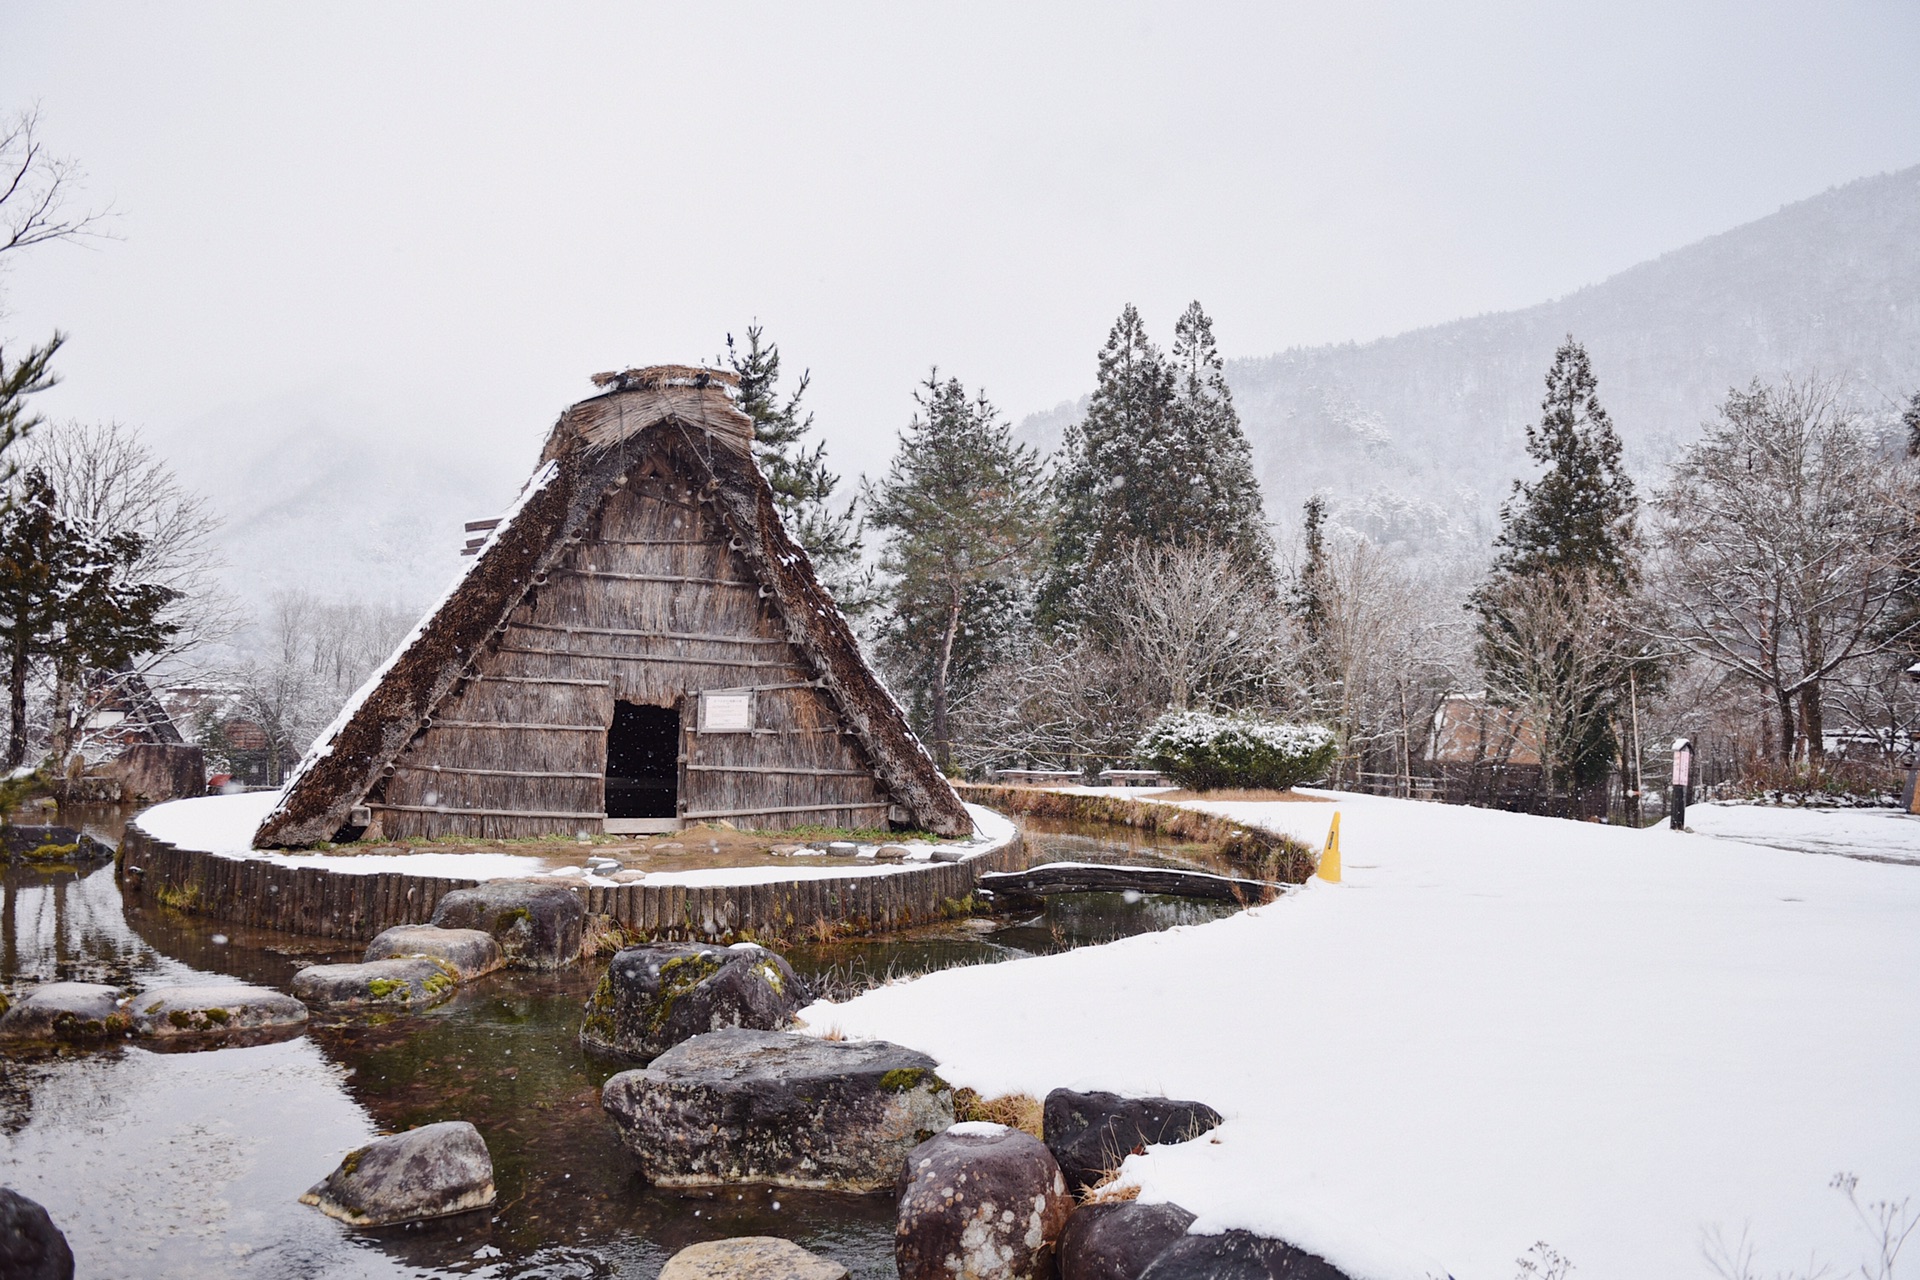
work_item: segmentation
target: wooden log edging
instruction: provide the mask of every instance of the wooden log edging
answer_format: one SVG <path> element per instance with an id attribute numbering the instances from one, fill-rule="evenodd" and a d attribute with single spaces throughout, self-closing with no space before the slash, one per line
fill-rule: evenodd
<path id="1" fill-rule="evenodd" d="M 1196 842 L 1217 844 L 1225 857 L 1268 878 L 1288 884 L 1304 884 L 1317 870 L 1318 853 L 1297 839 L 1175 804 L 1031 787 L 960 783 L 954 785 L 964 800 L 1002 812 L 1072 821 L 1111 823 Z"/>
<path id="2" fill-rule="evenodd" d="M 795 879 L 762 884 L 707 885 L 647 884 L 572 886 L 590 913 L 610 917 L 634 935 L 659 940 L 712 941 L 791 939 L 812 933 L 855 934 L 887 931 L 947 917 L 963 910 L 984 872 L 1013 870 L 1024 863 L 1023 840 L 1017 833 L 1004 844 L 962 862 L 917 864 L 889 874 Z M 353 874 L 321 868 L 296 867 L 179 848 L 129 824 L 118 851 L 116 870 L 125 897 L 133 905 L 160 905 L 238 925 L 361 942 L 394 925 L 428 923 L 439 900 L 452 890 L 477 886 L 476 879 L 394 873 Z"/>

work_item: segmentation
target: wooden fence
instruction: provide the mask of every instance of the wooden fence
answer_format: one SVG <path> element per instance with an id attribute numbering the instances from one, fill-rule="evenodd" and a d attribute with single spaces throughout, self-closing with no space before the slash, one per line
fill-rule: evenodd
<path id="1" fill-rule="evenodd" d="M 964 862 L 908 866 L 887 874 L 791 879 L 767 884 L 694 886 L 644 883 L 613 886 L 572 886 L 590 914 L 612 917 L 632 933 L 649 939 L 714 941 L 790 939 L 817 932 L 845 934 L 887 931 L 954 915 L 977 886 L 978 874 L 1024 866 L 1024 841 L 1016 834 L 1008 844 Z M 326 869 L 279 866 L 265 859 L 238 859 L 178 848 L 129 825 L 118 852 L 117 873 L 130 904 L 165 906 L 243 926 L 362 942 L 395 925 L 428 923 L 439 900 L 452 890 L 476 886 L 477 880 L 395 873 L 353 874 Z"/>

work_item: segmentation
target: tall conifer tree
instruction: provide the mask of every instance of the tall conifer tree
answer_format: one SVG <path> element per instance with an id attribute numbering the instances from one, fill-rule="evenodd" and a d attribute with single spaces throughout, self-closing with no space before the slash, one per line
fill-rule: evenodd
<path id="1" fill-rule="evenodd" d="M 881 565 L 893 580 L 893 599 L 882 637 L 894 669 L 907 675 L 913 700 L 924 710 L 935 759 L 945 768 L 951 757 L 950 707 L 953 700 L 956 657 L 983 665 L 992 655 L 995 636 L 1011 622 L 1021 578 L 1040 550 L 1034 534 L 1042 527 L 1046 497 L 1040 461 L 1030 448 L 1012 443 L 1009 427 L 983 393 L 971 397 L 958 379 L 939 380 L 936 370 L 915 394 L 920 410 L 903 432 L 890 469 L 870 497 L 872 521 L 889 535 Z"/>
<path id="2" fill-rule="evenodd" d="M 1074 618 L 1074 593 L 1139 542 L 1152 547 L 1208 542 L 1225 548 L 1244 566 L 1270 576 L 1271 548 L 1265 530 L 1251 456 L 1225 383 L 1209 320 L 1196 302 L 1181 318 L 1172 362 L 1151 341 L 1136 307 L 1126 305 L 1099 355 L 1098 381 L 1085 417 L 1067 429 L 1055 484 L 1056 516 L 1053 559 L 1039 596 L 1039 621 L 1048 627 Z"/>
<path id="3" fill-rule="evenodd" d="M 1544 631 L 1509 615 L 1512 608 L 1558 597 L 1575 602 L 1627 598 L 1639 581 L 1635 519 L 1639 501 L 1622 461 L 1621 443 L 1598 397 L 1596 381 L 1585 348 L 1569 336 L 1557 350 L 1547 378 L 1541 420 L 1527 429 L 1527 452 L 1545 470 L 1531 482 L 1515 481 L 1513 497 L 1503 506 L 1492 576 L 1472 597 L 1469 605 L 1479 616 L 1481 665 L 1495 691 L 1525 683 L 1548 709 L 1541 726 L 1550 780 L 1561 777 L 1577 788 L 1604 781 L 1617 747 L 1612 723 L 1614 704 L 1625 699 L 1630 670 L 1645 687 L 1656 675 L 1627 634 L 1579 635 L 1556 641 L 1566 652 L 1528 652 L 1519 637 Z M 1596 676 L 1595 649 L 1605 652 L 1617 688 Z M 1567 673 L 1554 694 L 1555 671 Z M 1516 592 L 1515 584 L 1536 584 Z"/>
<path id="4" fill-rule="evenodd" d="M 740 408 L 754 421 L 754 458 L 768 480 L 788 533 L 806 549 L 821 579 L 847 614 L 855 617 L 873 604 L 873 575 L 861 565 L 863 526 L 856 499 L 840 506 L 832 500 L 841 478 L 826 465 L 824 441 L 806 444 L 813 429 L 813 414 L 801 405 L 811 375 L 803 372 L 790 395 L 782 400 L 779 387 L 781 357 L 777 345 L 765 339 L 761 325 L 748 325 L 744 351 L 728 335 L 726 361 L 738 378 Z"/>

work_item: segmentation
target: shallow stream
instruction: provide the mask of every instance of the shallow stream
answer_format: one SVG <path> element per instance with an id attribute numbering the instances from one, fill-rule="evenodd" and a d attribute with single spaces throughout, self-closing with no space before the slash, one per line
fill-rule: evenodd
<path id="1" fill-rule="evenodd" d="M 602 1082 L 627 1064 L 583 1054 L 576 1039 L 582 1005 L 603 968 L 597 963 L 562 975 L 492 974 L 421 1015 L 310 1023 L 304 1036 L 275 1043 L 192 1052 L 157 1052 L 145 1046 L 0 1062 L 0 1181 L 45 1205 L 74 1248 L 82 1277 L 635 1277 L 650 1280 L 674 1251 L 701 1240 L 753 1233 L 786 1236 L 875 1280 L 894 1276 L 892 1199 L 754 1188 L 695 1194 L 657 1190 L 640 1181 L 597 1101 Z M 182 982 L 246 981 L 285 990 L 296 969 L 323 960 L 360 958 L 314 938 L 238 930 L 164 910 L 127 911 L 108 867 L 85 873 L 8 870 L 0 882 L 0 983 L 10 992 L 51 980 L 101 981 L 143 988 Z M 1015 959 L 1216 918 L 1233 910 L 1221 904 L 1133 895 L 1074 895 L 1022 919 L 972 920 L 878 939 L 796 947 L 784 953 L 801 974 L 835 991 L 946 967 Z M 414 1227 L 355 1232 L 295 1200 L 372 1134 L 445 1119 L 471 1120 L 488 1140 L 500 1196 L 494 1211 Z M 1139 833 L 1034 820 L 1025 826 L 1033 861 L 1103 860 L 1224 869 L 1197 851 Z M 116 843 L 121 814 L 89 814 L 88 829 Z"/>

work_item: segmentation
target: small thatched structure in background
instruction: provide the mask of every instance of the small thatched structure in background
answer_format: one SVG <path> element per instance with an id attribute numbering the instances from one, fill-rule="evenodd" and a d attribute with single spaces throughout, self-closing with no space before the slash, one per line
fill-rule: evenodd
<path id="1" fill-rule="evenodd" d="M 595 377 L 604 393 L 569 408 L 550 433 L 538 470 L 514 507 L 488 535 L 469 571 L 319 740 L 254 838 L 257 847 L 294 846 L 377 833 L 385 838 L 456 836 L 502 838 L 578 832 L 671 830 L 682 822 L 723 819 L 748 828 L 913 826 L 952 836 L 972 830 L 969 815 L 862 657 L 848 624 L 781 523 L 770 488 L 751 459 L 752 423 L 733 403 L 731 374 L 669 365 Z"/>

